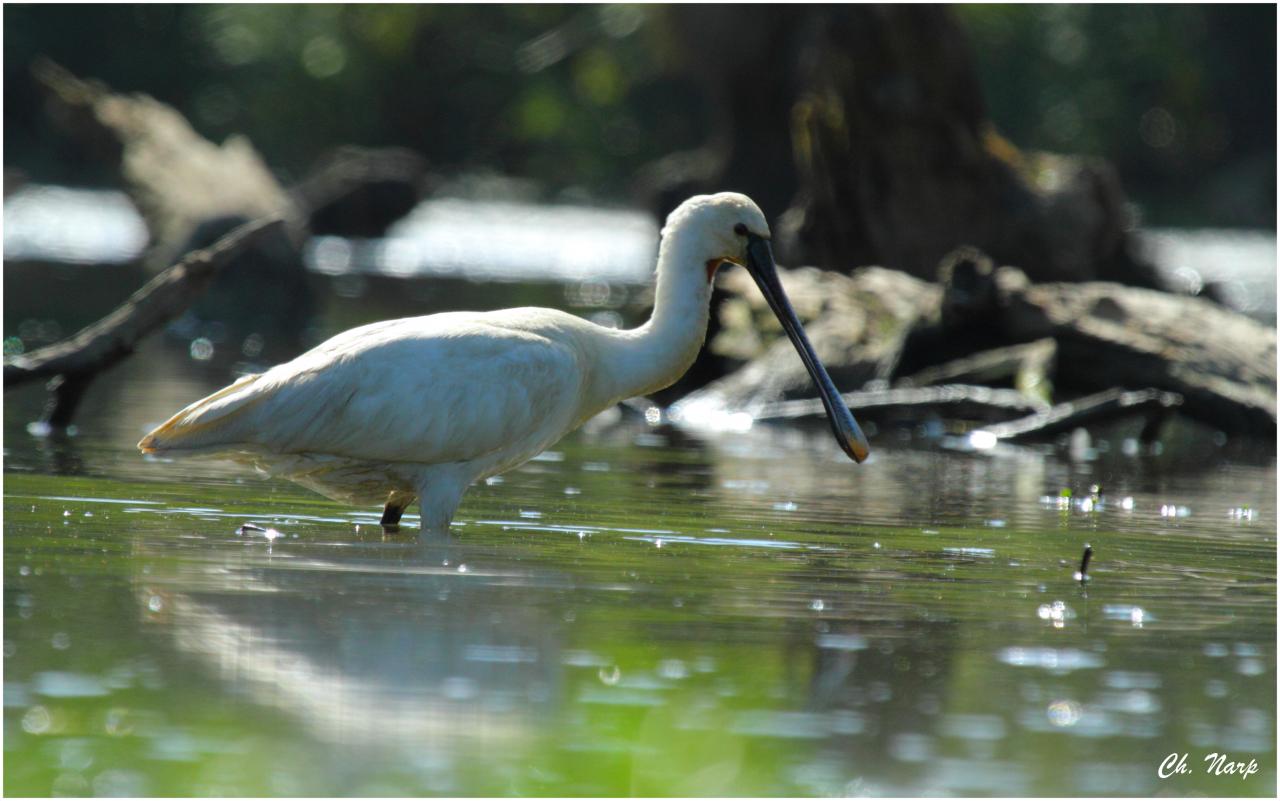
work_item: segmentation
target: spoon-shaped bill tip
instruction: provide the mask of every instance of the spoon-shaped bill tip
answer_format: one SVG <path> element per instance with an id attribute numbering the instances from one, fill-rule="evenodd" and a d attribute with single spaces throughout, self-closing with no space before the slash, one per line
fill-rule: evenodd
<path id="1" fill-rule="evenodd" d="M 843 450 L 857 463 L 861 463 L 869 457 L 869 445 L 865 436 L 850 412 L 844 406 L 844 416 L 852 426 L 852 431 L 841 430 L 842 427 L 837 424 L 837 420 L 841 415 L 832 415 L 832 422 L 837 431 L 837 438 Z"/>

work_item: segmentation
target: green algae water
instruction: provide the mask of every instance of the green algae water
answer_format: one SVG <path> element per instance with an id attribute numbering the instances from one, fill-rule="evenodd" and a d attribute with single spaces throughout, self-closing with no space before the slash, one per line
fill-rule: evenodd
<path id="1" fill-rule="evenodd" d="M 1206 436 L 1153 453 L 1123 428 L 1095 441 L 1088 461 L 1069 461 L 1056 446 L 956 453 L 939 440 L 881 431 L 866 465 L 851 465 L 821 425 L 698 436 L 628 418 L 596 420 L 522 468 L 470 490 L 451 536 L 418 536 L 413 507 L 400 534 L 383 534 L 376 508 L 349 508 L 291 484 L 222 463 L 144 460 L 132 447 L 146 426 L 225 382 L 228 376 L 157 340 L 92 387 L 73 437 L 36 437 L 25 428 L 43 401 L 39 387 L 8 394 L 4 414 L 4 792 L 13 795 L 1275 795 L 1276 470 L 1271 446 L 1233 451 Z M 1074 578 L 1086 543 L 1095 552 L 1085 584 Z"/>

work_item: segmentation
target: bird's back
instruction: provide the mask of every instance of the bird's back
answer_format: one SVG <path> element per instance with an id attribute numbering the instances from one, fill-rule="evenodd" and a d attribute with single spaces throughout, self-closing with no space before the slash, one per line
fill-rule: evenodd
<path id="1" fill-rule="evenodd" d="M 247 449 L 281 453 L 327 453 L 361 459 L 426 464 L 514 458 L 533 455 L 562 435 L 577 417 L 587 376 L 575 338 L 556 324 L 557 318 L 546 310 L 509 310 L 482 314 L 453 313 L 375 323 L 339 334 L 290 362 L 240 380 L 182 410 L 138 443 L 147 452 Z"/>

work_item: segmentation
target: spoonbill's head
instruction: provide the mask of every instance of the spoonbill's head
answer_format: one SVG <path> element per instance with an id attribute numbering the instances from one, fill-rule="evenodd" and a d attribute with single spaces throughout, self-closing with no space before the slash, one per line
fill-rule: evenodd
<path id="1" fill-rule="evenodd" d="M 770 237 L 770 230 L 763 212 L 749 197 L 737 193 L 723 192 L 712 195 L 700 195 L 689 198 L 671 213 L 663 230 L 664 238 L 679 231 L 686 242 L 695 243 L 706 266 L 708 280 L 714 276 L 715 267 L 726 261 L 745 266 L 748 258 L 749 235 L 767 241 Z"/>
<path id="2" fill-rule="evenodd" d="M 751 199 L 741 194 L 727 192 L 696 196 L 684 202 L 669 215 L 663 235 L 689 231 L 705 262 L 708 284 L 720 263 L 728 261 L 746 268 L 794 345 L 817 387 L 838 443 L 850 458 L 860 463 L 868 457 L 869 447 L 864 434 L 838 392 L 808 339 L 781 285 L 770 245 L 770 231 L 764 215 Z"/>

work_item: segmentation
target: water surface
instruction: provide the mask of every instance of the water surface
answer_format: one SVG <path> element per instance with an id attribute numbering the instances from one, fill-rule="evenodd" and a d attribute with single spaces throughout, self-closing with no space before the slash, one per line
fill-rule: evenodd
<path id="1" fill-rule="evenodd" d="M 883 431 L 868 464 L 852 466 L 818 426 L 701 438 L 631 420 L 595 422 L 534 462 L 466 495 L 452 537 L 404 534 L 384 536 L 373 508 L 348 508 L 290 484 L 217 463 L 146 461 L 131 449 L 143 427 L 219 383 L 220 375 L 157 340 L 94 388 L 75 438 L 34 438 L 23 426 L 39 412 L 40 390 L 10 392 L 5 411 L 4 566 L 5 792 L 10 794 L 427 795 L 1196 794 L 1272 796 L 1275 790 L 1275 459 L 1213 446 L 1154 454 L 1116 436 L 1093 462 L 1067 462 L 1054 447 L 968 455 Z M 1207 774 L 1202 759 L 1214 751 L 1259 767 L 1255 776 Z M 1170 753 L 1187 753 L 1190 773 L 1160 780 L 1157 767 Z M 1072 578 L 1086 542 L 1096 551 L 1085 587 Z"/>

